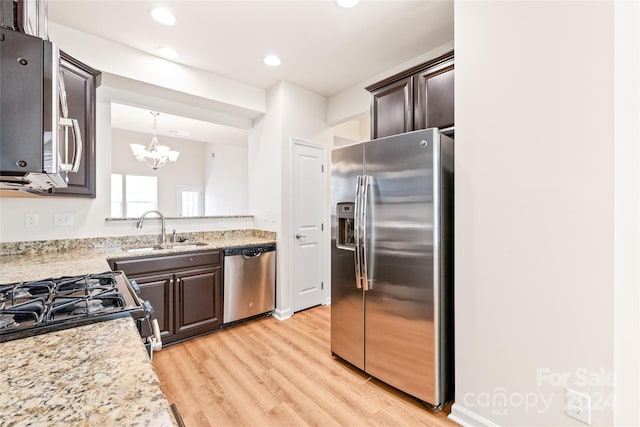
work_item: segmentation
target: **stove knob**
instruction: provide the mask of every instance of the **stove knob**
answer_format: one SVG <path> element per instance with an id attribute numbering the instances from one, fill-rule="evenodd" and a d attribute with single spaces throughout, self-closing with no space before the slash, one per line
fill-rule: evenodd
<path id="1" fill-rule="evenodd" d="M 139 294 L 141 289 L 140 288 L 140 287 L 135 280 L 130 280 L 131 285 L 134 290 L 136 294 Z"/>
<path id="2" fill-rule="evenodd" d="M 155 314 L 155 312 L 152 306 L 149 301 L 144 301 L 143 304 L 146 314 L 147 313 L 151 316 Z"/>

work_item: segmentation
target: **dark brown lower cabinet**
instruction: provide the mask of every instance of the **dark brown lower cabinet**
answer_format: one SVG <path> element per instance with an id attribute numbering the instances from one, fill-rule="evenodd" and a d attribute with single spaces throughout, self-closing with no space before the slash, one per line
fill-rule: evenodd
<path id="1" fill-rule="evenodd" d="M 170 255 L 115 259 L 109 260 L 112 270 L 122 270 L 130 280 L 135 280 L 140 288 L 140 297 L 150 302 L 153 307 L 160 327 L 163 343 L 167 344 L 219 329 L 222 323 L 222 271 L 220 250 L 212 251 L 187 253 Z"/>
<path id="2" fill-rule="evenodd" d="M 134 278 L 141 289 L 140 295 L 142 299 L 150 302 L 154 310 L 160 329 L 163 342 L 171 339 L 175 332 L 174 323 L 174 304 L 173 275 L 162 275 L 140 276 Z M 132 276 L 130 280 L 134 279 Z"/>
<path id="3" fill-rule="evenodd" d="M 219 267 L 214 269 L 177 274 L 175 280 L 176 310 L 176 334 L 183 334 L 195 331 L 201 331 L 205 332 L 217 328 L 222 322 L 221 303 L 221 271 Z"/>

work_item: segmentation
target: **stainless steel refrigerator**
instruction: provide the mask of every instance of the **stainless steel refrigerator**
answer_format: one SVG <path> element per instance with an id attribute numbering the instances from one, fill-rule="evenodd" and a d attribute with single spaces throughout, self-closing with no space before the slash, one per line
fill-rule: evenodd
<path id="1" fill-rule="evenodd" d="M 374 377 L 436 407 L 453 400 L 453 139 L 433 128 L 370 141 L 334 150 L 332 154 L 332 197 L 331 352 Z"/>

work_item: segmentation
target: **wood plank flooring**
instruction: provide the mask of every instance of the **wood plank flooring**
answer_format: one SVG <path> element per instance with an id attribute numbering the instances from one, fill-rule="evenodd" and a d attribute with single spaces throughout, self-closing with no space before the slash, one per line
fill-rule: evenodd
<path id="1" fill-rule="evenodd" d="M 168 347 L 154 354 L 154 366 L 169 402 L 176 404 L 187 427 L 228 426 L 296 426 L 425 426 L 444 427 L 458 425 L 446 418 L 446 413 L 432 411 L 416 400 L 374 379 L 331 355 L 330 346 L 330 306 L 320 306 L 295 314 L 291 319 L 281 321 L 268 317 Z"/>

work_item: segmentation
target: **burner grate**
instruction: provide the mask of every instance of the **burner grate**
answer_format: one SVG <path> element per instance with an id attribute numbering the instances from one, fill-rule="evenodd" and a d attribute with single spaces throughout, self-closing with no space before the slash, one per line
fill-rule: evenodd
<path id="1" fill-rule="evenodd" d="M 138 299 L 134 297 L 128 281 L 122 272 L 107 272 L 98 274 L 77 276 L 66 276 L 36 281 L 16 283 L 7 285 L 0 285 L 0 341 L 33 335 L 44 332 L 109 319 L 120 314 L 125 315 L 136 313 L 143 310 Z M 28 333 L 20 335 L 20 331 Z"/>

